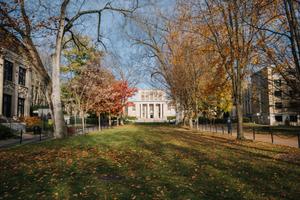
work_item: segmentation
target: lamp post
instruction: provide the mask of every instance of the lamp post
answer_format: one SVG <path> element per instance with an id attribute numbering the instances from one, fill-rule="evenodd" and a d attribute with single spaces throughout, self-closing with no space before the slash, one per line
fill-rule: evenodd
<path id="1" fill-rule="evenodd" d="M 260 113 L 256 113 L 258 121 L 259 124 L 260 122 L 260 118 L 261 114 Z"/>

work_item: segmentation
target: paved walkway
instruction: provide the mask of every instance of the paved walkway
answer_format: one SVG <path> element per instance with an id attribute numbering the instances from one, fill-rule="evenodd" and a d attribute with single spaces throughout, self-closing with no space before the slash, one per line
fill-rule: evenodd
<path id="1" fill-rule="evenodd" d="M 53 138 L 54 137 L 43 134 L 41 140 L 40 139 L 40 135 L 36 135 L 25 133 L 24 133 L 22 137 L 22 143 L 20 143 L 20 138 L 15 138 L 4 140 L 0 140 L 0 148 L 7 148 L 19 145 L 42 142 L 43 141 L 53 139 Z M 85 129 L 85 133 L 93 132 L 98 130 L 98 127 L 94 126 L 90 127 L 88 127 Z M 77 129 L 76 131 L 76 135 L 80 135 L 84 133 L 82 131 L 81 129 Z M 104 126 L 103 128 L 105 128 Z"/>
<path id="2" fill-rule="evenodd" d="M 288 146 L 298 148 L 298 136 L 296 135 L 289 135 L 277 134 L 273 134 L 273 144 L 276 144 Z M 218 134 L 218 135 L 227 135 L 227 137 L 232 137 L 236 138 L 237 135 L 236 130 L 233 130 L 233 133 L 228 135 L 226 127 L 224 129 L 224 134 L 223 133 L 223 129 L 220 127 L 217 128 L 217 129 L 214 127 L 213 126 L 211 130 L 209 126 L 205 127 L 199 126 L 199 130 Z M 258 141 L 263 142 L 272 143 L 272 137 L 270 133 L 261 133 L 257 132 L 259 133 L 255 133 L 255 141 Z M 246 139 L 253 140 L 254 138 L 252 133 L 248 131 L 244 131 L 244 135 Z"/>
<path id="3" fill-rule="evenodd" d="M 4 140 L 0 140 L 0 148 L 6 148 L 18 145 L 28 144 L 31 143 L 36 143 L 47 140 L 52 139 L 54 138 L 43 134 L 42 133 L 42 137 L 40 141 L 40 135 L 34 135 L 25 133 L 22 137 L 22 143 L 20 144 L 20 138 L 15 138 Z"/>

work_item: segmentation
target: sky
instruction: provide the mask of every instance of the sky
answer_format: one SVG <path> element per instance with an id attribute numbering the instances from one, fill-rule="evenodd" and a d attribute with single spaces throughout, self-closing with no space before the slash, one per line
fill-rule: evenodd
<path id="1" fill-rule="evenodd" d="M 101 30 L 102 40 L 105 45 L 108 55 L 105 60 L 105 64 L 114 71 L 115 74 L 118 78 L 120 70 L 125 74 L 126 78 L 135 83 L 137 83 L 137 87 L 142 88 L 152 88 L 156 86 L 151 81 L 151 70 L 149 65 L 153 64 L 153 60 L 150 60 L 143 57 L 144 49 L 140 46 L 135 44 L 128 36 L 134 34 L 132 30 L 134 29 L 130 20 L 116 12 L 107 11 L 102 15 Z M 148 0 L 140 0 L 139 6 L 141 7 L 135 12 L 140 15 L 149 17 L 154 16 L 158 9 L 165 13 L 171 13 L 175 4 L 175 0 L 152 0 L 150 5 Z M 76 27 L 83 32 L 82 33 L 87 35 L 94 39 L 97 37 L 97 15 L 90 15 L 90 16 L 83 18 L 84 25 Z M 93 1 L 86 1 L 85 5 L 80 9 L 85 10 L 102 8 L 107 1 L 99 0 Z M 125 7 L 129 5 L 132 0 L 117 1 L 112 1 L 116 7 Z M 78 3 L 74 5 L 73 4 L 71 9 L 78 10 Z M 98 43 L 99 48 L 104 50 L 103 46 Z"/>
<path id="2" fill-rule="evenodd" d="M 138 37 L 142 35 L 138 30 L 131 19 L 125 17 L 118 12 L 106 11 L 102 14 L 101 27 L 101 41 L 105 44 L 106 50 L 101 43 L 96 43 L 97 37 L 98 15 L 87 15 L 76 22 L 72 29 L 79 33 L 90 37 L 97 45 L 100 50 L 105 50 L 107 55 L 104 60 L 104 65 L 113 71 L 117 78 L 121 78 L 120 72 L 136 87 L 145 89 L 150 88 L 156 88 L 153 79 L 151 82 L 151 73 L 155 64 L 155 60 L 145 56 L 145 48 L 140 45 L 135 45 L 131 37 Z M 139 0 L 139 7 L 133 14 L 144 17 L 154 19 L 157 13 L 161 12 L 164 16 L 173 15 L 176 0 Z M 101 9 L 109 1 L 113 7 L 122 8 L 130 7 L 135 0 L 71 0 L 67 10 L 67 17 L 71 18 L 79 11 Z M 33 17 L 33 21 L 42 21 L 50 16 L 58 16 L 62 0 L 27 0 L 26 5 Z M 36 32 L 35 36 L 35 41 L 42 56 L 44 61 L 51 63 L 50 55 L 53 54 L 55 34 L 44 35 L 43 32 Z M 44 6 L 39 6 L 41 1 Z M 10 1 L 8 0 L 0 0 L 0 1 Z"/>

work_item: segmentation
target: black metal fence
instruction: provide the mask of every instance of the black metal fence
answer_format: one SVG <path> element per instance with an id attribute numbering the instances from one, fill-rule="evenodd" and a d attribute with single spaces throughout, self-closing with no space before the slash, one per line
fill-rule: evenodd
<path id="1" fill-rule="evenodd" d="M 270 128 L 266 128 L 263 130 L 253 127 L 252 128 L 248 128 L 244 129 L 244 135 L 246 139 L 250 139 L 254 141 L 256 140 L 258 141 L 280 144 L 300 148 L 300 130 L 299 132 L 289 133 L 284 133 L 277 131 L 275 131 Z M 213 134 L 218 134 L 232 136 L 237 135 L 237 131 L 235 127 L 228 126 L 227 124 L 214 124 L 211 123 L 207 124 L 199 124 L 198 127 L 194 123 L 194 128 L 204 132 L 209 132 Z"/>

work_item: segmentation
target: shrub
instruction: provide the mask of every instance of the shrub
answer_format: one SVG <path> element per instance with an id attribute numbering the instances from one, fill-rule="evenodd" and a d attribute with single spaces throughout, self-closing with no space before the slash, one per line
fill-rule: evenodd
<path id="1" fill-rule="evenodd" d="M 248 117 L 243 117 L 243 122 L 246 123 L 250 123 L 251 121 L 252 120 Z"/>
<path id="2" fill-rule="evenodd" d="M 14 136 L 15 131 L 6 126 L 0 124 L 0 139 L 6 139 L 14 137 L 15 135 Z"/>
<path id="3" fill-rule="evenodd" d="M 126 116 L 125 119 L 127 122 L 128 120 L 131 121 L 137 120 L 137 117 L 133 116 Z"/>
<path id="4" fill-rule="evenodd" d="M 41 127 L 42 121 L 39 117 L 35 117 L 36 116 L 32 117 L 26 117 L 23 119 L 21 120 L 26 123 L 26 128 L 32 128 L 36 126 L 37 126 Z"/>
<path id="5" fill-rule="evenodd" d="M 226 123 L 226 119 L 222 118 L 210 119 L 203 117 L 199 117 L 199 123 L 202 124 L 208 124 L 212 123 L 215 124 L 219 124 Z"/>
<path id="6" fill-rule="evenodd" d="M 176 118 L 176 116 L 167 116 L 167 120 L 169 121 L 177 119 Z"/>
<path id="7" fill-rule="evenodd" d="M 85 123 L 88 124 L 98 124 L 98 118 L 92 117 L 93 118 L 87 117 L 89 118 L 85 118 Z M 81 118 L 77 116 L 76 118 L 76 122 L 77 124 L 81 124 L 82 122 L 82 118 Z M 70 124 L 75 124 L 75 118 L 76 117 L 72 116 L 70 118 Z"/>

